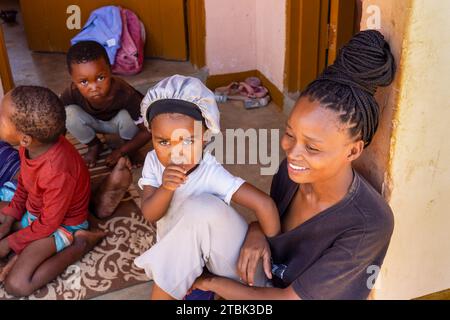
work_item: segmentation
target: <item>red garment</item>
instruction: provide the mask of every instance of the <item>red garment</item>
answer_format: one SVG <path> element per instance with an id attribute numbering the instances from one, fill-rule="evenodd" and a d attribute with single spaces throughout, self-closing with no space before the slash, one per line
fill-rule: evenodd
<path id="1" fill-rule="evenodd" d="M 61 136 L 56 144 L 36 159 L 28 159 L 26 155 L 26 149 L 21 147 L 19 151 L 21 163 L 21 169 L 16 192 L 9 206 L 3 209 L 3 213 L 20 221 L 26 210 L 38 218 L 31 225 L 12 234 L 8 238 L 8 242 L 11 249 L 19 253 L 29 244 L 34 241 L 48 237 L 54 233 L 60 225 L 75 226 L 87 221 L 90 196 L 90 178 L 88 170 L 80 155 L 70 142 Z"/>

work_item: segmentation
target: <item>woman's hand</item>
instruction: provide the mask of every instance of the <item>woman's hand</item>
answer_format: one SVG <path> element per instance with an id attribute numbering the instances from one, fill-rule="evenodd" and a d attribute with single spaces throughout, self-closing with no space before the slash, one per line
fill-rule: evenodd
<path id="1" fill-rule="evenodd" d="M 239 275 L 243 281 L 251 286 L 254 284 L 254 278 L 260 258 L 262 259 L 264 272 L 269 279 L 272 279 L 271 266 L 271 253 L 269 245 L 257 221 L 250 224 L 244 243 L 241 248 L 237 267 Z"/>

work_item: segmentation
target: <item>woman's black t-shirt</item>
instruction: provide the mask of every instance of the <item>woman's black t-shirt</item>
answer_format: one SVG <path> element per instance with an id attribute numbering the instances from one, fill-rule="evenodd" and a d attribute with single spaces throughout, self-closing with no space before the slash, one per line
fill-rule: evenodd
<path id="1" fill-rule="evenodd" d="M 286 287 L 291 285 L 301 299 L 367 299 L 385 256 L 393 230 L 394 223 L 392 211 L 383 198 L 359 175 L 354 170 L 354 178 L 348 194 L 338 203 L 313 217 L 292 230 L 269 239 L 272 255 L 274 279 L 274 285 L 278 287 Z M 271 195 L 277 205 L 281 219 L 286 212 L 296 192 L 300 186 L 291 180 L 288 175 L 286 159 L 281 164 L 272 182 Z"/>

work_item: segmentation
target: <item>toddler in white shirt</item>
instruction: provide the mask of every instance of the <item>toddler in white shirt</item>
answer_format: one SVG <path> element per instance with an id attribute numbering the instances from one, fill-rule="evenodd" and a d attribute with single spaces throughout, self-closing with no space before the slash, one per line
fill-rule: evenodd
<path id="1" fill-rule="evenodd" d="M 239 280 L 237 265 L 240 248 L 245 238 L 248 226 L 244 219 L 230 205 L 231 200 L 253 211 L 267 237 L 276 236 L 280 230 L 278 211 L 272 199 L 263 192 L 240 178 L 232 175 L 208 152 L 204 152 L 205 143 L 203 136 L 208 129 L 214 134 L 220 131 L 218 108 L 213 94 L 199 79 L 175 75 L 162 81 L 148 91 L 141 105 L 141 111 L 145 124 L 151 132 L 154 149 L 147 155 L 139 185 L 143 190 L 142 212 L 145 218 L 157 224 L 157 243 L 134 261 L 137 266 L 145 269 L 146 273 L 155 283 L 152 292 L 152 299 L 182 299 L 205 268 L 213 274 Z M 264 285 L 266 279 L 261 269 L 253 285 Z"/>

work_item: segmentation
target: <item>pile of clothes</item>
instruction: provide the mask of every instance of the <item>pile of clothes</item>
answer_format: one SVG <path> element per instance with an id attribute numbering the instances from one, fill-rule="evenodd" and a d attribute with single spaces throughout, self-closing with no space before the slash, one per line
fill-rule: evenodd
<path id="1" fill-rule="evenodd" d="M 71 41 L 72 45 L 81 41 L 96 41 L 105 47 L 111 64 L 113 73 L 124 75 L 131 75 L 139 73 L 142 70 L 144 58 L 144 49 L 146 38 L 145 28 L 142 22 L 135 13 L 130 10 L 122 8 L 118 6 L 107 6 L 96 9 L 92 12 L 88 20 L 80 32 Z"/>

